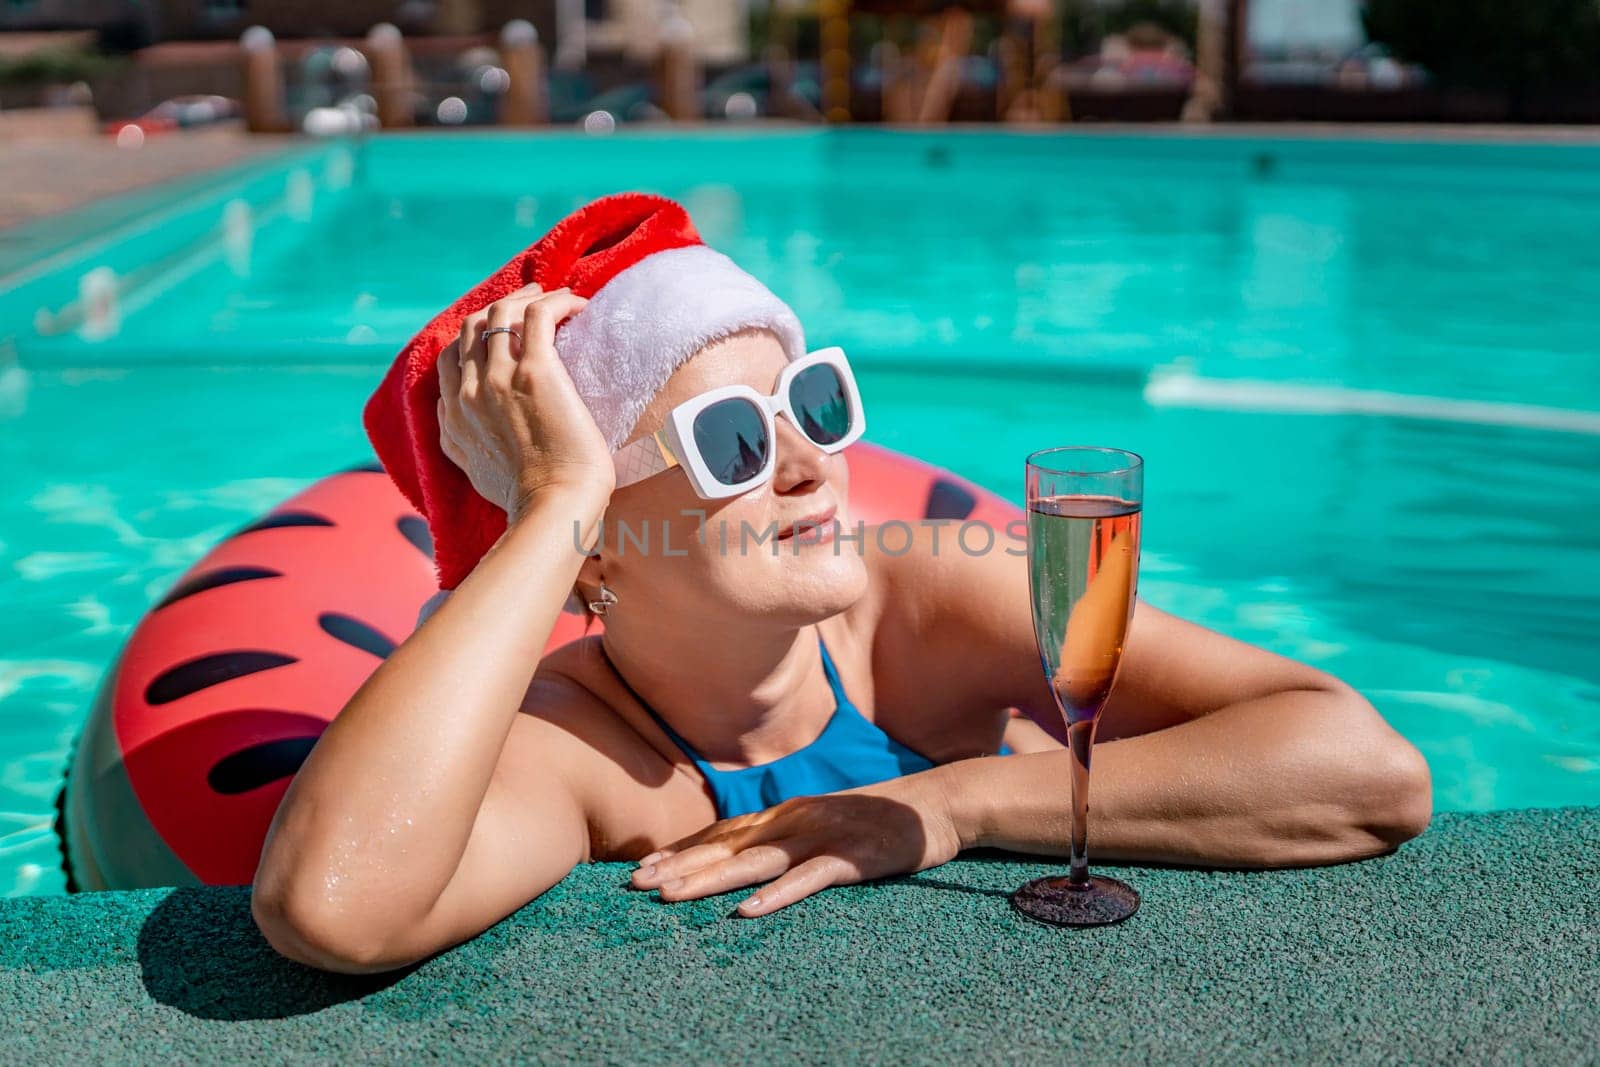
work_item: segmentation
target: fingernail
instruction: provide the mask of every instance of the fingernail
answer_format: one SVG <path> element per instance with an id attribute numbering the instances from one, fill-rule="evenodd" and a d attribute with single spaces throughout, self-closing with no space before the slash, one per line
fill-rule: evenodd
<path id="1" fill-rule="evenodd" d="M 761 904 L 760 897 L 751 897 L 742 902 L 738 907 L 747 914 L 758 909 Z"/>
<path id="2" fill-rule="evenodd" d="M 653 865 L 649 865 L 641 868 L 638 872 L 639 875 L 646 878 L 653 876 L 656 872 L 656 867 Z"/>
<path id="3" fill-rule="evenodd" d="M 652 864 L 661 858 L 662 853 L 659 851 L 655 851 L 638 862 L 642 865 L 647 865 Z"/>

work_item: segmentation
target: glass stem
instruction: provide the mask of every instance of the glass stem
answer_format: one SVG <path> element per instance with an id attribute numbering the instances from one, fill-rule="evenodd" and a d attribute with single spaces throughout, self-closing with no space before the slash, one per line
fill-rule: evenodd
<path id="1" fill-rule="evenodd" d="M 1068 739 L 1073 758 L 1071 790 L 1072 810 L 1071 851 L 1069 882 L 1074 887 L 1087 887 L 1090 882 L 1087 855 L 1087 824 L 1090 757 L 1097 718 L 1090 718 L 1068 726 Z"/>

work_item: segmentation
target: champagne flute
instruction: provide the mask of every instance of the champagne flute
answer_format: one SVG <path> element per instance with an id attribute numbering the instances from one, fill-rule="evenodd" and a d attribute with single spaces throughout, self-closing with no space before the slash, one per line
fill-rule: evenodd
<path id="1" fill-rule="evenodd" d="M 1041 450 L 1026 457 L 1027 546 L 1033 619 L 1041 663 L 1066 724 L 1073 765 L 1071 785 L 1072 825 L 1069 874 L 1032 879 L 1011 894 L 1012 906 L 1031 918 L 1054 925 L 1093 926 L 1119 922 L 1136 912 L 1141 898 L 1134 889 L 1118 879 L 1089 874 L 1086 848 L 1090 755 L 1098 716 L 1115 680 L 1135 606 L 1143 483 L 1143 459 L 1134 453 L 1110 448 L 1071 446 Z"/>

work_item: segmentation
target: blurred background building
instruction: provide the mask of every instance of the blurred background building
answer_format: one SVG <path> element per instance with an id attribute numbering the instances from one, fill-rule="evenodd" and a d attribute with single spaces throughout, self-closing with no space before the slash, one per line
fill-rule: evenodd
<path id="1" fill-rule="evenodd" d="M 1592 0 L 1025 0 L 949 3 L 929 0 L 296 0 L 9 0 L 0 6 L 0 108 L 92 107 L 95 122 L 150 117 L 146 132 L 237 119 L 249 94 L 242 40 L 272 45 L 284 128 L 316 131 L 366 119 L 331 119 L 316 109 L 362 110 L 381 125 L 588 124 L 674 119 L 892 122 L 1165 120 L 1595 121 L 1600 114 L 1600 4 Z M 508 62 L 502 53 L 507 26 L 531 27 L 529 58 Z M 387 102 L 380 87 L 405 94 Z"/>

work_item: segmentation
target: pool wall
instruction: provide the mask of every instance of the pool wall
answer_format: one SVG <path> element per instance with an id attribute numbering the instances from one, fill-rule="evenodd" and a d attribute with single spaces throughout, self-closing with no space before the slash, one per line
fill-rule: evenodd
<path id="1" fill-rule="evenodd" d="M 1056 1063 L 1600 1063 L 1600 894 L 1600 820 L 1593 811 L 1532 810 L 1444 816 L 1389 857 L 1330 867 L 1272 871 L 1202 871 L 1141 867 L 1115 869 L 1143 895 L 1141 910 L 1121 925 L 1083 931 L 1039 925 L 1011 910 L 1006 896 L 1027 878 L 1062 872 L 1064 864 L 984 851 L 909 877 L 832 888 L 757 920 L 729 915 L 741 892 L 670 904 L 626 887 L 628 864 L 587 865 L 476 939 L 412 968 L 381 976 L 335 977 L 278 958 L 254 928 L 244 887 L 164 889 L 0 900 L 0 993 L 8 1058 L 23 1063 L 290 1062 L 465 1060 L 476 1062 L 605 1062 Z"/>
<path id="2" fill-rule="evenodd" d="M 27 346 L 57 338 L 80 342 L 100 340 L 105 330 L 94 322 L 91 275 L 109 286 L 122 313 L 131 314 L 157 293 L 176 284 L 203 265 L 229 253 L 230 235 L 273 223 L 279 216 L 303 211 L 319 184 L 311 169 L 320 166 L 322 188 L 339 187 L 337 163 L 329 174 L 329 162 L 342 156 L 337 149 L 309 146 L 109 199 L 63 218 L 46 218 L 10 231 L 0 256 L 0 343 Z"/>

